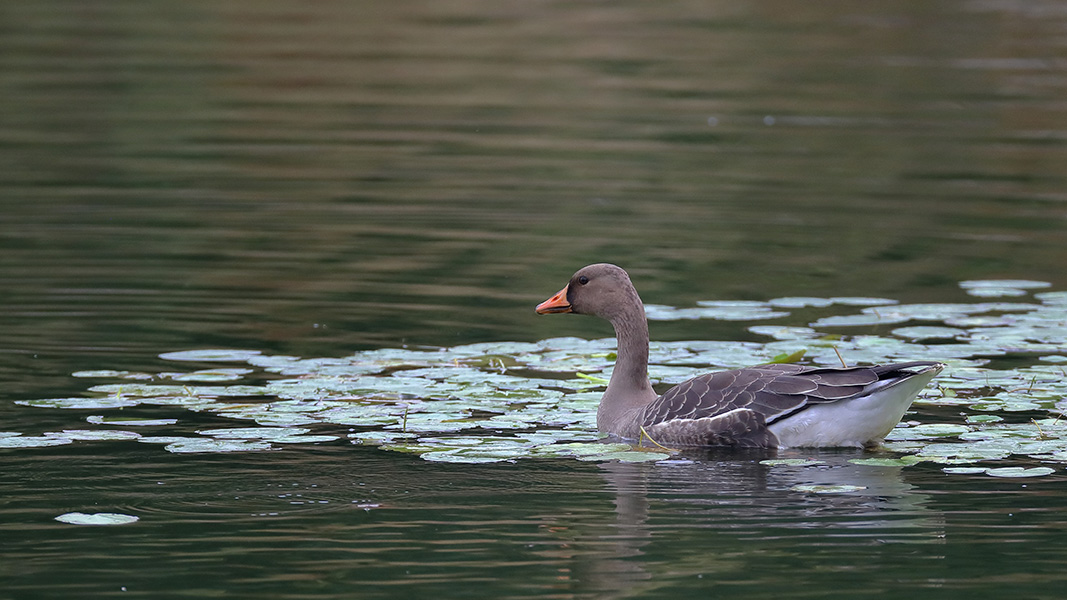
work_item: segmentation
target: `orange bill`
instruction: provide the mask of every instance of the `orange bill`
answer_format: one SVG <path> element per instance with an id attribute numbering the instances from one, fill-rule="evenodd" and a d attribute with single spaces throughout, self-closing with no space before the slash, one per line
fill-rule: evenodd
<path id="1" fill-rule="evenodd" d="M 547 300 L 539 304 L 535 309 L 538 314 L 571 313 L 571 306 L 567 300 L 568 286 L 565 286 L 562 290 Z"/>

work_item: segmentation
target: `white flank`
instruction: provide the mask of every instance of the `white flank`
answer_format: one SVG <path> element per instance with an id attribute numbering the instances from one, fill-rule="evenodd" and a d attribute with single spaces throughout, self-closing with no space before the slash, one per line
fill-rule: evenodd
<path id="1" fill-rule="evenodd" d="M 910 406 L 916 395 L 942 370 L 943 364 L 917 371 L 915 375 L 901 379 L 880 382 L 872 385 L 862 395 L 835 402 L 816 405 L 805 409 L 799 413 L 771 423 L 768 428 L 779 439 L 779 447 L 862 447 L 881 442 L 896 425 Z"/>

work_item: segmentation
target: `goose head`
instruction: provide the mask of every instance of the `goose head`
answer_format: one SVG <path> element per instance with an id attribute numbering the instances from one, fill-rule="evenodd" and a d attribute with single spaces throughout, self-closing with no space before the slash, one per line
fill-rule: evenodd
<path id="1" fill-rule="evenodd" d="M 593 315 L 613 322 L 624 316 L 634 317 L 637 311 L 643 316 L 643 307 L 639 297 L 626 271 L 614 264 L 600 263 L 587 266 L 577 271 L 565 287 L 552 297 L 538 305 L 535 309 L 538 314 L 572 313 Z"/>

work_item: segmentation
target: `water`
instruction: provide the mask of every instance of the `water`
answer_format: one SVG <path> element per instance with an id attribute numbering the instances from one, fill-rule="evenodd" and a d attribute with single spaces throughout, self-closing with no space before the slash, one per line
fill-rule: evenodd
<path id="1" fill-rule="evenodd" d="M 306 356 L 343 356 L 354 350 L 609 334 L 595 319 L 537 318 L 531 309 L 587 262 L 609 260 L 629 268 L 647 302 L 691 307 L 697 300 L 859 295 L 923 302 L 960 301 L 959 280 L 1004 277 L 1042 280 L 1067 290 L 1065 73 L 1067 15 L 1058 2 L 737 3 L 349 3 L 225 2 L 69 4 L 45 1 L 6 6 L 0 23 L 0 416 L 4 430 L 37 432 L 84 426 L 81 415 L 17 406 L 13 400 L 81 395 L 86 386 L 69 375 L 81 369 L 165 369 L 160 352 L 224 346 Z M 745 456 L 666 466 L 537 461 L 500 465 L 444 465 L 345 443 L 232 455 L 172 455 L 153 445 L 101 441 L 30 450 L 1 450 L 0 587 L 7 596 L 278 597 L 705 597 L 711 594 L 762 597 L 908 593 L 931 597 L 982 593 L 1056 598 L 1062 587 L 1064 476 L 1022 480 L 947 476 L 937 466 L 858 471 L 836 452 L 826 471 L 769 471 Z M 743 323 L 652 323 L 656 340 L 754 339 Z M 75 527 L 52 520 L 71 511 L 134 513 L 138 524 L 106 528 Z M 797 484 L 853 482 L 869 477 L 867 491 L 833 496 L 796 493 Z M 182 414 L 181 429 L 240 426 L 217 415 Z"/>

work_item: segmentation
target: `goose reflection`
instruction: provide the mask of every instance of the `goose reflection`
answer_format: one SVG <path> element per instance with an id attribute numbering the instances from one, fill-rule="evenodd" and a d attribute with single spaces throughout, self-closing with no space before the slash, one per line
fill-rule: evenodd
<path id="1" fill-rule="evenodd" d="M 659 586 L 656 582 L 658 573 L 669 570 L 669 582 L 683 578 L 760 578 L 750 563 L 764 561 L 758 554 L 793 554 L 801 547 L 901 544 L 928 544 L 927 558 L 940 558 L 945 528 L 943 515 L 929 507 L 930 498 L 904 479 L 901 467 L 850 464 L 849 459 L 864 456 L 856 452 L 830 452 L 797 454 L 812 460 L 798 466 L 760 464 L 771 455 L 762 451 L 740 455 L 735 451 L 722 454 L 703 453 L 656 463 L 603 463 L 600 467 L 606 490 L 614 495 L 614 522 L 576 526 L 584 534 L 572 543 L 588 546 L 574 554 L 573 578 L 606 597 L 624 597 Z"/>

